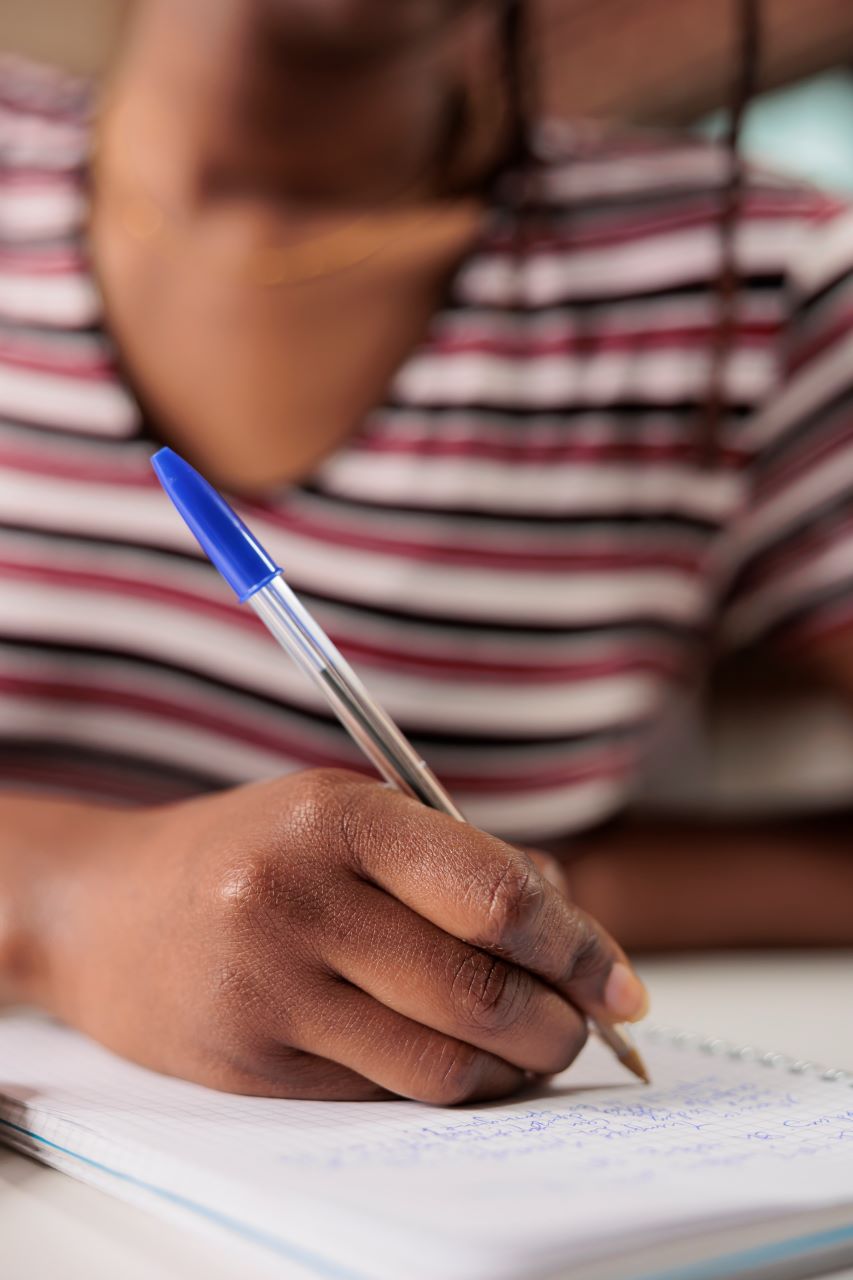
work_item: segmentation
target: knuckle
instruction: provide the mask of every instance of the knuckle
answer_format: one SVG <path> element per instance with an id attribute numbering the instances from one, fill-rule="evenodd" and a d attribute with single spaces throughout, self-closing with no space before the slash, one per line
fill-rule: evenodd
<path id="1" fill-rule="evenodd" d="M 482 895 L 480 915 L 481 923 L 476 941 L 489 949 L 499 950 L 507 947 L 535 914 L 542 901 L 542 883 L 529 860 L 523 855 L 509 856 L 494 869 L 493 873 L 479 888 Z"/>
<path id="2" fill-rule="evenodd" d="M 267 919 L 280 903 L 284 894 L 282 870 L 277 859 L 265 851 L 247 851 L 230 861 L 219 877 L 215 887 L 216 900 L 226 919 L 241 924 L 254 924 Z"/>
<path id="3" fill-rule="evenodd" d="M 327 833 L 330 821 L 341 809 L 341 794 L 351 789 L 352 778 L 343 771 L 327 768 L 309 770 L 300 774 L 295 782 L 289 805 L 289 824 L 296 837 L 306 838 L 312 843 L 316 842 L 318 832 Z"/>
<path id="4" fill-rule="evenodd" d="M 413 1094 L 418 1100 L 438 1105 L 449 1106 L 466 1101 L 475 1096 L 482 1077 L 483 1055 L 471 1046 L 464 1043 L 446 1039 L 430 1041 L 416 1066 Z"/>
<path id="5" fill-rule="evenodd" d="M 527 1004 L 519 971 L 493 956 L 471 949 L 455 965 L 451 982 L 451 998 L 454 1011 L 459 1021 L 468 1028 L 497 1032 L 505 1031 L 520 1020 Z"/>

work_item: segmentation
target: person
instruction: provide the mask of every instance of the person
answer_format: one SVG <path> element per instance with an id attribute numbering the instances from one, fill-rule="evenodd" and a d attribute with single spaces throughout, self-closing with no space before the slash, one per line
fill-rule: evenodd
<path id="1" fill-rule="evenodd" d="M 844 698 L 851 687 L 849 272 L 853 231 L 841 203 L 768 175 L 745 176 L 726 149 L 685 139 L 537 122 L 522 5 L 505 0 L 139 0 L 92 134 L 86 86 L 12 62 L 2 71 L 0 557 L 0 971 L 4 998 L 34 1002 L 144 1065 L 230 1091 L 350 1100 L 395 1094 L 441 1103 L 497 1097 L 569 1065 L 584 1043 L 588 1015 L 614 1022 L 642 1017 L 648 999 L 622 947 L 850 941 L 853 874 L 844 824 L 623 823 L 640 766 L 678 691 L 696 685 L 717 653 L 766 645 L 822 672 Z M 355 748 L 249 615 L 230 602 L 154 482 L 149 455 L 167 441 L 236 499 L 309 606 L 454 794 L 472 826 L 429 811 L 366 776 Z"/>

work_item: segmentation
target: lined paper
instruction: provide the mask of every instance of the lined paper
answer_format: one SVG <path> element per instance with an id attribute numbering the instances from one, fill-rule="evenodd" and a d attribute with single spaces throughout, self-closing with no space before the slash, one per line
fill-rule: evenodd
<path id="1" fill-rule="evenodd" d="M 830 1079 L 691 1045 L 645 1040 L 641 1046 L 655 1080 L 650 1088 L 631 1081 L 607 1052 L 592 1043 L 575 1066 L 550 1086 L 508 1104 L 442 1109 L 410 1103 L 321 1103 L 228 1096 L 134 1067 L 74 1033 L 33 1015 L 0 1018 L 0 1113 L 5 1139 L 109 1190 L 242 1235 L 328 1275 L 382 1278 L 451 1276 L 464 1280 L 525 1275 L 563 1259 L 605 1255 L 615 1234 L 647 1243 L 692 1223 L 710 1225 L 853 1201 L 853 1087 L 844 1078 Z"/>

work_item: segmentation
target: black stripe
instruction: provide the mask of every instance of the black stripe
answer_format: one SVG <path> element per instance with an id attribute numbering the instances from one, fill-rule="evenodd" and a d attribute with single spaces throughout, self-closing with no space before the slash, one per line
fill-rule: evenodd
<path id="1" fill-rule="evenodd" d="M 845 267 L 823 284 L 815 291 L 795 300 L 791 310 L 792 320 L 801 322 L 806 319 L 811 311 L 821 305 L 827 303 L 832 295 L 837 292 L 841 293 L 853 284 L 853 266 L 848 263 Z"/>
<path id="2" fill-rule="evenodd" d="M 158 787 L 169 786 L 183 793 L 197 793 L 220 789 L 232 784 L 232 780 L 184 767 L 161 764 L 146 757 L 129 755 L 112 749 L 102 750 L 75 743 L 71 744 L 17 737 L 13 734 L 0 735 L 0 779 L 14 774 L 17 767 L 29 765 L 35 768 L 61 768 L 66 765 L 71 769 L 80 764 L 90 765 L 103 773 L 105 779 L 126 780 L 130 784 L 146 778 Z"/>
<path id="3" fill-rule="evenodd" d="M 698 298 L 714 296 L 715 282 L 713 277 L 703 273 L 686 279 L 677 284 L 650 284 L 644 287 L 637 286 L 627 291 L 615 289 L 611 292 L 574 292 L 545 303 L 532 302 L 526 305 L 513 296 L 493 302 L 486 299 L 475 299 L 463 293 L 464 279 L 461 273 L 451 298 L 453 314 L 463 314 L 467 311 L 494 312 L 503 315 L 527 316 L 545 314 L 556 308 L 564 308 L 572 310 L 605 309 L 613 305 L 689 297 Z M 777 292 L 787 283 L 787 276 L 779 269 L 762 271 L 738 276 L 738 291 Z M 476 260 L 471 256 L 466 265 Z"/>
<path id="4" fill-rule="evenodd" d="M 853 414 L 853 369 L 851 369 L 851 382 L 831 397 L 821 401 L 805 416 L 797 416 L 791 425 L 765 446 L 750 465 L 750 470 L 756 481 L 761 480 L 779 464 L 788 452 L 793 452 L 798 444 L 805 440 L 810 444 L 817 443 L 823 433 L 821 428 L 831 433 L 836 427 L 836 417 L 841 414 Z"/>
<path id="5" fill-rule="evenodd" d="M 565 419 L 569 424 L 575 419 L 596 416 L 626 433 L 637 431 L 637 419 L 668 416 L 679 422 L 683 420 L 685 437 L 688 437 L 696 415 L 705 405 L 703 395 L 686 400 L 662 403 L 658 401 L 629 399 L 605 403 L 563 402 L 547 407 L 524 407 L 498 406 L 466 400 L 462 403 L 433 400 L 427 405 L 417 405 L 402 398 L 391 396 L 371 413 L 380 417 L 386 412 L 397 412 L 424 420 L 469 419 L 476 424 L 481 418 L 489 425 L 498 422 L 518 432 L 519 425 L 533 428 L 544 422 L 549 423 L 555 418 Z M 726 409 L 733 417 L 745 416 L 755 411 L 755 402 L 728 400 Z M 523 440 L 523 434 L 518 433 L 516 439 Z"/>
<path id="6" fill-rule="evenodd" d="M 750 645 L 759 645 L 767 641 L 772 642 L 784 638 L 785 634 L 804 622 L 813 618 L 823 610 L 848 600 L 853 596 L 853 575 L 843 581 L 809 596 L 808 600 L 802 601 L 788 610 L 754 641 L 749 641 Z"/>
<path id="7" fill-rule="evenodd" d="M 834 494 L 832 498 L 802 513 L 795 522 L 785 527 L 783 534 L 773 533 L 769 539 L 753 550 L 732 581 L 728 594 L 732 596 L 740 593 L 749 594 L 755 580 L 767 565 L 771 565 L 790 550 L 795 550 L 800 538 L 819 528 L 828 533 L 843 519 L 848 519 L 853 511 L 853 486 L 848 486 L 839 494 Z"/>

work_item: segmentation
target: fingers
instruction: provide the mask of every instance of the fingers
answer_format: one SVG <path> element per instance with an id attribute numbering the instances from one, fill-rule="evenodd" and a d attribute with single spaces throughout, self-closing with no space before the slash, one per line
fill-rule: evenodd
<path id="1" fill-rule="evenodd" d="M 360 781 L 337 791 L 336 820 L 355 873 L 385 890 L 445 932 L 533 972 L 560 990 L 571 1002 L 592 1016 L 607 1021 L 623 1021 L 643 1016 L 647 1002 L 644 989 L 617 943 L 597 922 L 567 900 L 537 869 L 527 855 L 495 838 L 424 807 L 403 795 Z"/>
<path id="2" fill-rule="evenodd" d="M 209 1067 L 194 1074 L 195 1078 L 204 1085 L 227 1092 L 259 1097 L 325 1101 L 381 1101 L 393 1096 L 379 1085 L 338 1063 L 314 1054 L 272 1044 L 265 1053 L 259 1054 L 251 1070 L 238 1071 L 230 1064 L 220 1064 L 218 1069 Z"/>
<path id="3" fill-rule="evenodd" d="M 555 990 L 520 967 L 453 938 L 381 890 L 366 884 L 359 887 L 351 905 L 352 926 L 345 936 L 331 935 L 321 957 L 338 973 L 389 1008 L 425 1026 L 489 1052 L 514 1066 L 540 1074 L 553 1074 L 566 1068 L 582 1049 L 587 1037 L 586 1019 Z"/>
<path id="4" fill-rule="evenodd" d="M 378 1003 L 370 995 L 339 978 L 328 977 L 330 988 L 326 995 L 331 1016 L 321 1022 L 314 1020 L 305 1028 L 302 1049 L 332 1060 L 393 1094 L 436 1105 L 448 1105 L 501 1098 L 519 1089 L 526 1081 L 525 1073 L 487 1052 L 423 1026 Z"/>

